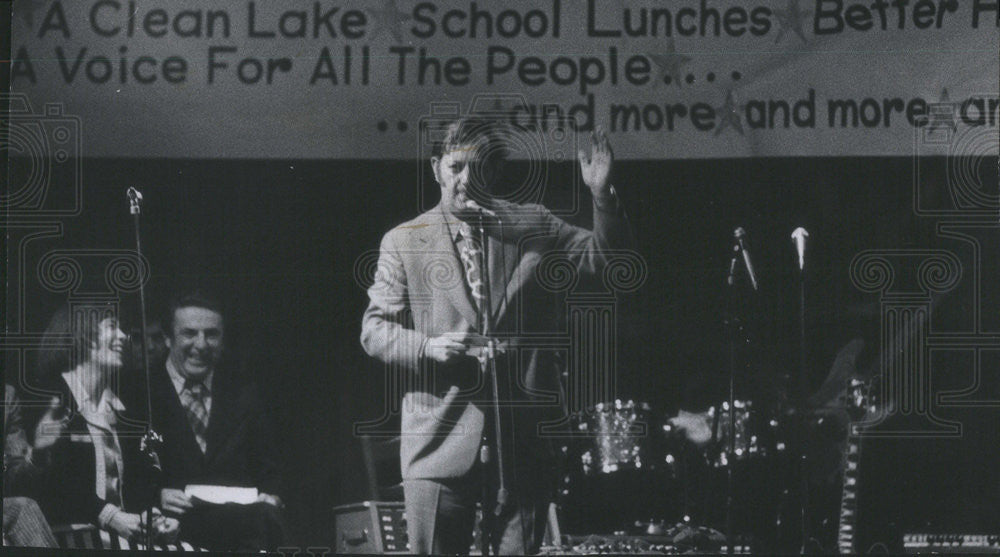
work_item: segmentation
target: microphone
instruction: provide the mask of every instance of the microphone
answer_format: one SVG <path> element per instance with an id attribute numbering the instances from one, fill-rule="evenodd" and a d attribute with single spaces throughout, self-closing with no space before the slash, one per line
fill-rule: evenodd
<path id="1" fill-rule="evenodd" d="M 134 215 L 139 214 L 141 205 L 143 198 L 142 194 L 134 187 L 129 187 L 127 191 L 127 195 L 130 205 L 130 213 Z"/>
<path id="2" fill-rule="evenodd" d="M 499 221 L 501 220 L 498 214 L 491 210 L 480 205 L 473 200 L 469 200 L 466 202 L 466 206 L 468 209 L 477 211 L 483 215 L 493 218 Z"/>
<path id="3" fill-rule="evenodd" d="M 736 239 L 739 250 L 742 254 L 743 258 L 752 287 L 756 292 L 758 289 L 758 283 L 754 271 L 749 250 L 748 249 L 745 242 L 746 232 L 742 227 L 737 227 L 734 232 L 734 238 Z"/>
<path id="4" fill-rule="evenodd" d="M 809 234 L 803 227 L 798 227 L 792 232 L 791 237 L 795 244 L 798 256 L 800 271 L 804 271 L 804 258 L 806 246 L 806 240 Z"/>

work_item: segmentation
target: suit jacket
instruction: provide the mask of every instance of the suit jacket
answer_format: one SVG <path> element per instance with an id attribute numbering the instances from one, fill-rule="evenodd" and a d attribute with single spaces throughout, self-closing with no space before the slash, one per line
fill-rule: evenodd
<path id="1" fill-rule="evenodd" d="M 224 369 L 216 370 L 212 382 L 212 403 L 206 435 L 206 453 L 202 453 L 187 419 L 185 410 L 165 368 L 160 366 L 152 375 L 151 382 L 153 428 L 164 438 L 159 454 L 163 471 L 163 487 L 182 489 L 189 484 L 209 484 L 248 487 L 257 487 L 260 491 L 272 494 L 280 494 L 276 447 L 272 425 L 254 385 L 234 378 Z"/>
<path id="2" fill-rule="evenodd" d="M 492 392 L 482 383 L 477 361 L 470 357 L 448 366 L 434 364 L 422 356 L 427 339 L 446 333 L 476 331 L 476 314 L 451 231 L 458 223 L 439 206 L 389 231 L 382 239 L 376 277 L 368 292 L 370 303 L 363 317 L 361 342 L 366 352 L 384 362 L 390 370 L 402 371 L 401 470 L 403 479 L 428 479 L 458 477 L 467 473 L 474 463 L 484 429 L 486 404 Z M 489 231 L 489 274 L 496 336 L 513 343 L 498 363 L 498 377 L 503 374 L 502 384 L 515 386 L 505 394 L 517 402 L 506 440 L 510 451 L 506 460 L 516 466 L 549 456 L 548 442 L 537 434 L 538 421 L 561 418 L 560 351 L 527 344 L 533 334 L 558 334 L 566 332 L 566 318 L 561 303 L 566 290 L 553 282 L 552 269 L 536 272 L 546 254 L 552 254 L 584 275 L 598 273 L 607 259 L 607 250 L 627 246 L 629 236 L 621 208 L 608 211 L 594 208 L 594 231 L 590 231 L 564 223 L 541 205 L 504 206 L 504 227 Z"/>
<path id="3" fill-rule="evenodd" d="M 33 455 L 34 464 L 38 467 L 37 476 L 32 483 L 40 506 L 49 522 L 53 524 L 82 523 L 97 523 L 99 513 L 108 502 L 95 492 L 96 467 L 94 442 L 87 424 L 66 384 L 61 381 L 54 388 L 58 390 L 70 418 L 66 429 L 53 446 L 43 451 L 35 451 Z M 116 428 L 122 459 L 120 486 L 123 511 L 139 514 L 146 509 L 154 494 L 149 465 L 140 450 L 144 419 L 129 408 L 117 415 L 118 424 Z"/>

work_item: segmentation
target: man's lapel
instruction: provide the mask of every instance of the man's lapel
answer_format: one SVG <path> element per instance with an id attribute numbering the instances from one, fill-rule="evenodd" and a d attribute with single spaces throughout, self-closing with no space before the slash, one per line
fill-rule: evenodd
<path id="1" fill-rule="evenodd" d="M 225 441 L 225 437 L 230 425 L 232 397 L 229 391 L 229 383 L 224 373 L 217 369 L 213 375 L 211 392 L 212 402 L 206 434 L 206 447 L 205 458 L 207 462 L 214 458 Z"/>
<path id="2" fill-rule="evenodd" d="M 201 452 L 187 417 L 187 410 L 181 400 L 166 370 L 162 369 L 161 373 L 156 374 L 153 379 L 155 388 L 158 392 L 158 396 L 166 406 L 166 411 L 163 415 L 163 419 L 174 423 L 153 424 L 154 428 L 159 428 L 175 430 L 178 437 L 178 443 L 184 445 L 182 448 L 183 454 L 188 455 L 198 461 L 202 458 Z M 167 432 L 165 436 L 171 434 Z"/>
<path id="3" fill-rule="evenodd" d="M 504 220 L 502 227 L 493 233 L 497 239 L 490 247 L 496 246 L 491 257 L 491 286 L 494 304 L 494 323 L 500 324 L 510 310 L 509 305 L 517 305 L 516 295 L 532 277 L 535 258 L 528 257 L 529 251 L 533 251 L 538 239 L 548 234 L 548 226 L 541 213 L 524 205 L 507 204 L 507 208 L 503 210 Z M 499 240 L 502 236 L 503 241 L 502 248 Z"/>
<path id="4" fill-rule="evenodd" d="M 489 271 L 493 311 L 493 323 L 499 323 L 501 318 L 507 310 L 507 306 L 515 288 L 514 271 L 520 259 L 518 253 L 519 249 L 516 241 L 507 240 L 506 243 L 501 243 L 498 238 L 490 237 L 490 244 Z"/>

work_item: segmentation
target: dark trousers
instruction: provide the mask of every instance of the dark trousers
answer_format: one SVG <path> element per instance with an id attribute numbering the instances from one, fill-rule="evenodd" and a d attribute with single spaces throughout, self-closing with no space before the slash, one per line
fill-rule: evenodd
<path id="1" fill-rule="evenodd" d="M 24 497 L 5 497 L 2 502 L 3 506 L 3 533 L 5 540 L 15 547 L 37 547 L 54 548 L 58 547 L 56 540 L 42 512 L 36 502 L 32 499 Z"/>
<path id="2" fill-rule="evenodd" d="M 212 550 L 226 551 L 256 552 L 262 550 L 275 551 L 282 543 L 284 536 L 283 520 L 279 509 L 267 503 L 256 503 L 249 505 L 232 504 L 198 507 L 190 510 L 181 516 L 181 538 L 196 546 Z"/>
<path id="3" fill-rule="evenodd" d="M 423 479 L 405 480 L 403 484 L 410 551 L 417 554 L 468 554 L 473 540 L 476 505 L 483 497 L 484 476 L 482 467 L 478 465 L 463 477 L 451 479 Z M 538 470 L 523 472 L 510 479 L 511 496 L 506 509 L 499 517 L 494 517 L 495 484 L 492 480 L 492 474 L 487 477 L 486 501 L 482 509 L 487 518 L 483 527 L 488 527 L 491 518 L 499 543 L 499 555 L 523 555 L 537 553 L 544 534 L 551 488 L 547 479 L 549 475 Z"/>

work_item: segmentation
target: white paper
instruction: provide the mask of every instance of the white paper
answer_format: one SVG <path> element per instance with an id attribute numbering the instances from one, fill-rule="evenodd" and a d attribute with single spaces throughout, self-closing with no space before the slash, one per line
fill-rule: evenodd
<path id="1" fill-rule="evenodd" d="M 211 485 L 187 485 L 184 493 L 196 503 L 219 504 L 233 503 L 238 504 L 251 504 L 256 502 L 258 495 L 258 491 L 256 488 L 234 487 Z"/>

